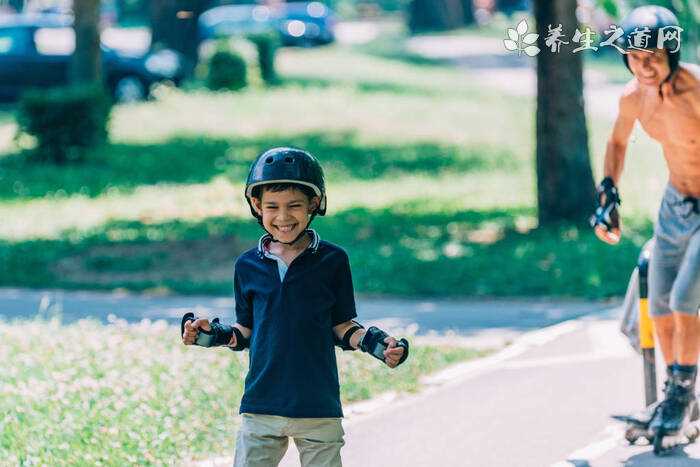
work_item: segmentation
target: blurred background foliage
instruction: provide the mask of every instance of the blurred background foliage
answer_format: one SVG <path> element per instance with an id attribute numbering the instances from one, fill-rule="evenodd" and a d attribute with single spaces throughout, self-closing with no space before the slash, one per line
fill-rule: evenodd
<path id="1" fill-rule="evenodd" d="M 180 87 L 158 87 L 149 101 L 113 107 L 109 123 L 109 141 L 83 153 L 80 163 L 44 164 L 31 157 L 37 147 L 36 139 L 17 132 L 17 107 L 9 104 L 0 113 L 0 285 L 15 286 L 150 290 L 226 294 L 230 292 L 231 266 L 237 254 L 254 244 L 261 231 L 249 217 L 241 192 L 249 162 L 266 147 L 289 144 L 307 148 L 322 160 L 329 180 L 329 216 L 314 221 L 322 236 L 345 246 L 355 267 L 356 290 L 363 294 L 415 296 L 508 296 L 539 295 L 602 298 L 623 294 L 639 248 L 651 234 L 651 222 L 664 182 L 665 168 L 657 146 L 638 128 L 629 149 L 634 155 L 622 183 L 625 236 L 617 249 L 599 243 L 585 226 L 586 218 L 538 227 L 535 176 L 534 94 L 529 89 L 528 60 L 509 55 L 502 43 L 505 29 L 530 16 L 530 2 L 469 2 L 473 18 L 460 17 L 448 32 L 411 34 L 409 4 L 353 3 L 353 14 L 338 13 L 339 33 L 337 43 L 322 47 L 278 47 L 255 37 L 219 42 L 246 60 L 249 85 L 235 92 L 207 90 L 206 73 L 196 73 Z M 615 112 L 616 91 L 630 76 L 615 53 L 585 56 L 584 70 L 614 87 L 610 92 L 587 103 L 590 152 L 594 173 L 599 175 L 606 141 Z M 582 21 L 618 18 L 639 2 L 581 1 L 577 11 Z M 141 1 L 119 2 L 116 29 L 130 32 L 147 23 L 150 13 Z M 696 13 L 690 1 L 666 2 L 685 18 Z M 511 77 L 499 83 L 498 69 Z M 210 55 L 203 54 L 204 71 Z"/>

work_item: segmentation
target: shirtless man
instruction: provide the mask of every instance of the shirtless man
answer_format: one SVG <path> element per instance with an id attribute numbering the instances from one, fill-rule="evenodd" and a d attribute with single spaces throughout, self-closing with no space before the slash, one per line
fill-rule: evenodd
<path id="1" fill-rule="evenodd" d="M 671 11 L 654 5 L 634 9 L 621 24 L 626 35 L 647 27 L 650 35 L 647 50 L 635 50 L 626 43 L 627 53 L 623 58 L 634 77 L 627 85 L 619 101 L 619 113 L 607 145 L 604 166 L 604 179 L 598 189 L 599 207 L 592 220 L 597 237 L 610 244 L 618 243 L 621 233 L 618 211 L 619 199 L 616 187 L 622 173 L 628 141 L 637 120 L 649 136 L 661 144 L 670 175 L 658 216 L 649 274 L 649 290 L 650 308 L 659 344 L 667 366 L 668 379 L 664 399 L 653 415 L 649 428 L 657 436 L 674 435 L 681 429 L 695 401 L 694 390 L 700 344 L 700 322 L 698 318 L 700 303 L 700 209 L 697 202 L 700 197 L 700 67 L 679 62 L 680 41 L 666 41 L 659 49 L 657 40 L 661 29 L 663 37 L 668 37 L 668 27 L 678 26 L 678 21 Z"/>

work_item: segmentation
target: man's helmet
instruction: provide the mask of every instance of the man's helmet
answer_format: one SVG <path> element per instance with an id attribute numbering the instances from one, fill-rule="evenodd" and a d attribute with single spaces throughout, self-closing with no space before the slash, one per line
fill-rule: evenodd
<path id="1" fill-rule="evenodd" d="M 636 8 L 629 13 L 623 20 L 621 26 L 625 33 L 618 41 L 618 45 L 624 49 L 629 48 L 629 44 L 627 38 L 636 31 L 644 32 L 649 35 L 647 49 L 652 49 L 657 47 L 659 35 L 660 31 L 665 28 L 680 28 L 680 24 L 674 13 L 663 7 L 650 5 Z M 664 47 L 668 52 L 669 63 L 671 74 L 678 68 L 680 59 L 680 33 L 679 31 L 678 48 L 674 53 L 673 51 L 676 47 L 670 47 L 669 42 L 674 45 L 674 41 L 664 41 Z M 623 59 L 627 67 L 631 70 L 627 55 L 623 53 Z"/>
<path id="2" fill-rule="evenodd" d="M 324 177 L 321 165 L 316 158 L 304 150 L 288 147 L 277 147 L 266 151 L 257 157 L 251 166 L 246 183 L 245 195 L 253 215 L 258 218 L 260 217 L 253 207 L 251 199 L 253 189 L 257 186 L 269 184 L 288 183 L 300 184 L 310 187 L 320 199 L 319 206 L 314 214 L 325 215 L 327 198 L 326 199 Z"/>

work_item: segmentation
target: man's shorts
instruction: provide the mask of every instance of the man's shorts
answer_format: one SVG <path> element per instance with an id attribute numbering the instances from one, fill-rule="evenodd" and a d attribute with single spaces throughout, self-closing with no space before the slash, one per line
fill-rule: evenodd
<path id="1" fill-rule="evenodd" d="M 676 312 L 691 314 L 697 314 L 700 304 L 700 214 L 697 200 L 688 199 L 669 184 L 666 189 L 661 205 L 655 230 L 655 240 L 651 256 L 649 272 L 649 291 L 650 313 L 654 316 L 661 316 Z"/>
<path id="2" fill-rule="evenodd" d="M 343 437 L 344 433 L 340 418 L 291 418 L 278 416 L 243 413 L 241 417 L 242 421 L 238 433 L 236 444 L 234 467 L 272 467 L 278 465 L 288 448 L 288 438 L 293 438 L 298 450 L 302 467 L 342 467 L 340 451 L 344 443 Z"/>

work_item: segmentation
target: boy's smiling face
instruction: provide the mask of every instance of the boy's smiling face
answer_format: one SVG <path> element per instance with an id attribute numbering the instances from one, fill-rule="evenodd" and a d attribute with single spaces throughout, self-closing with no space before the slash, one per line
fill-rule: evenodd
<path id="1" fill-rule="evenodd" d="M 300 190 L 293 188 L 282 191 L 271 191 L 263 187 L 261 199 L 252 197 L 254 209 L 262 216 L 263 227 L 278 241 L 285 243 L 293 242 L 308 225 L 310 216 L 318 206 L 320 198 L 316 197 L 310 199 Z"/>

